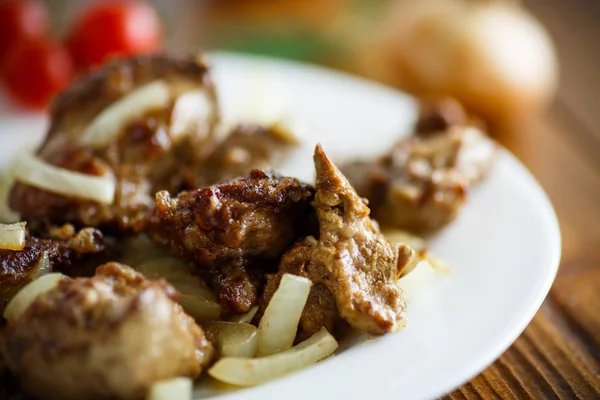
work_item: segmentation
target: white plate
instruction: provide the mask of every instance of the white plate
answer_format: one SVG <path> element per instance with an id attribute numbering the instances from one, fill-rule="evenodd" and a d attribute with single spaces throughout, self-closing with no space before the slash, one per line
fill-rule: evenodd
<path id="1" fill-rule="evenodd" d="M 488 179 L 471 192 L 469 201 L 457 221 L 432 240 L 432 250 L 451 265 L 453 274 L 439 278 L 408 306 L 408 326 L 402 332 L 346 344 L 337 355 L 313 367 L 262 386 L 234 391 L 220 391 L 209 385 L 197 393 L 222 399 L 390 398 L 417 399 L 433 398 L 449 391 L 471 378 L 495 360 L 521 333 L 537 311 L 550 287 L 557 270 L 560 256 L 560 236 L 556 217 L 544 192 L 521 164 L 508 151 L 502 151 Z M 407 132 L 415 117 L 415 103 L 403 94 L 369 82 L 318 68 L 260 58 L 218 54 L 213 57 L 216 79 L 228 117 L 234 117 L 251 105 L 266 101 L 272 113 L 281 112 L 306 125 L 303 149 L 283 170 L 305 179 L 313 179 L 312 150 L 316 142 L 322 143 L 326 151 L 336 160 L 381 154 L 401 134 Z M 0 126 L 0 161 L 5 164 L 23 144 L 36 142 L 41 138 L 46 121 L 44 116 L 4 115 Z M 252 92 L 250 103 L 243 95 Z M 262 99 L 277 99 L 272 103 Z"/>

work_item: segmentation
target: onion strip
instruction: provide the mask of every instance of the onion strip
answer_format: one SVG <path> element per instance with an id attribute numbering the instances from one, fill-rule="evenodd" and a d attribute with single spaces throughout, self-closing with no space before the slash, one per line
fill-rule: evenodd
<path id="1" fill-rule="evenodd" d="M 7 321 L 10 322 L 17 320 L 35 300 L 40 295 L 53 289 L 64 279 L 68 279 L 66 276 L 59 273 L 51 273 L 42 276 L 39 278 L 34 280 L 25 286 L 13 297 L 4 310 L 4 316 Z"/>
<path id="2" fill-rule="evenodd" d="M 170 283 L 179 293 L 179 303 L 189 315 L 198 320 L 214 320 L 219 318 L 221 314 L 221 309 L 219 305 L 216 301 L 216 297 L 199 277 L 193 275 L 186 264 L 180 260 L 172 257 L 163 257 L 146 261 L 133 267 L 149 279 L 164 279 Z"/>
<path id="3" fill-rule="evenodd" d="M 6 223 L 10 223 L 19 221 L 19 214 L 14 211 L 10 208 L 9 201 L 10 194 L 14 181 L 14 177 L 13 168 L 11 167 L 6 170 L 0 175 L 0 221 Z"/>
<path id="4" fill-rule="evenodd" d="M 167 83 L 161 80 L 156 80 L 140 87 L 132 91 L 120 99 L 116 101 L 97 115 L 88 126 L 83 133 L 80 138 L 82 144 L 94 147 L 99 147 L 108 143 L 120 134 L 125 126 L 136 119 L 141 117 L 149 111 L 168 107 L 171 100 L 171 92 Z"/>
<path id="5" fill-rule="evenodd" d="M 418 251 L 426 249 L 426 243 L 424 239 L 420 237 L 414 235 L 406 231 L 398 229 L 390 229 L 386 230 L 383 230 L 382 233 L 387 240 L 392 243 L 403 243 Z"/>
<path id="6" fill-rule="evenodd" d="M 21 250 L 25 247 L 26 237 L 26 222 L 20 222 L 13 224 L 0 224 L 0 249 L 13 250 L 17 251 Z"/>
<path id="7" fill-rule="evenodd" d="M 252 358 L 256 354 L 258 342 L 257 327 L 246 323 L 241 323 L 221 321 L 203 323 L 203 327 L 208 333 L 214 335 L 219 356 L 224 357 L 241 357 Z"/>
<path id="8" fill-rule="evenodd" d="M 216 379 L 233 385 L 246 386 L 257 385 L 283 376 L 314 364 L 333 353 L 338 348 L 338 343 L 326 329 L 324 328 L 305 341 L 286 351 L 261 358 L 221 358 L 207 373 Z"/>
<path id="9" fill-rule="evenodd" d="M 193 383 L 191 379 L 186 377 L 179 377 L 173 379 L 165 380 L 154 383 L 151 387 L 147 400 L 192 400 L 192 389 Z"/>
<path id="10" fill-rule="evenodd" d="M 229 319 L 230 322 L 243 323 L 250 323 L 256 314 L 258 310 L 258 306 L 253 306 L 249 311 L 245 313 L 232 315 Z"/>
<path id="11" fill-rule="evenodd" d="M 265 310 L 264 314 L 260 321 L 258 331 L 258 356 L 265 356 L 289 349 L 292 345 L 296 336 L 299 321 L 309 294 L 312 282 L 306 278 L 286 273 L 283 275 L 278 288 L 274 294 Z"/>
<path id="12" fill-rule="evenodd" d="M 436 273 L 435 269 L 427 261 L 423 260 L 418 262 L 412 271 L 400 278 L 397 282 L 397 286 L 402 289 L 403 295 L 406 301 L 409 302 L 414 298 L 416 294 L 428 285 L 435 279 Z"/>
<path id="13" fill-rule="evenodd" d="M 83 199 L 90 200 L 109 205 L 113 204 L 116 187 L 114 177 L 111 175 L 97 176 L 85 174 L 57 167 L 44 162 L 32 155 L 22 155 L 15 168 L 15 179 L 21 182 L 49 192 L 65 196 L 71 196 Z"/>

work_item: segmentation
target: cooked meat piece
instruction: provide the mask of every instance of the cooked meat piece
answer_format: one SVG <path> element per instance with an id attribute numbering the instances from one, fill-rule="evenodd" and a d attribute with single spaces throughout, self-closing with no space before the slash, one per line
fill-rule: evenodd
<path id="1" fill-rule="evenodd" d="M 452 98 L 443 98 L 438 98 L 422 99 L 420 103 L 420 108 L 419 117 L 415 126 L 415 133 L 422 135 L 441 132 L 445 131 L 451 127 L 457 125 L 467 125 L 469 122 L 469 117 L 460 103 L 456 100 Z"/>
<path id="2" fill-rule="evenodd" d="M 496 151 L 496 145 L 482 131 L 471 125 L 455 125 L 467 121 L 464 112 L 453 102 L 439 103 L 437 108 L 431 105 L 424 107 L 414 135 L 401 140 L 397 143 L 389 154 L 373 162 L 355 162 L 344 167 L 344 171 L 361 196 L 367 197 L 374 216 L 382 225 L 387 225 L 422 233 L 435 231 L 454 220 L 461 207 L 466 201 L 468 188 L 483 178 L 490 168 Z"/>
<path id="3" fill-rule="evenodd" d="M 24 248 L 20 251 L 6 250 L 0 250 L 0 311 L 3 311 L 8 302 L 20 288 L 39 276 L 48 272 L 57 271 L 69 275 L 84 275 L 90 266 L 94 268 L 106 259 L 110 251 L 101 232 L 93 228 L 85 228 L 76 233 L 71 225 L 60 229 L 70 231 L 67 236 L 64 231 L 63 239 L 28 237 Z"/>
<path id="4" fill-rule="evenodd" d="M 337 307 L 336 300 L 331 291 L 324 284 L 314 284 L 311 289 L 301 317 L 296 342 L 300 342 L 310 337 L 324 327 L 331 333 L 335 334 L 344 322 L 341 318 Z M 267 283 L 264 289 L 259 305 L 259 309 L 254 318 L 254 322 L 258 323 L 262 317 L 267 305 L 278 288 L 283 274 L 283 273 L 267 274 Z M 292 273 L 296 275 L 304 275 L 300 264 L 296 265 L 295 270 L 287 263 L 285 272 Z"/>
<path id="5" fill-rule="evenodd" d="M 114 262 L 99 267 L 94 277 L 62 281 L 55 289 L 41 295 L 28 307 L 23 316 L 5 326 L 1 348 L 2 354 L 11 372 L 19 379 L 24 390 L 41 399 L 145 399 L 152 384 L 161 380 L 184 376 L 195 378 L 211 360 L 214 350 L 201 328 L 182 309 L 176 302 L 176 290 L 164 281 L 150 281 L 129 267 Z"/>
<path id="6" fill-rule="evenodd" d="M 261 302 L 264 307 L 283 273 L 290 273 L 310 278 L 315 285 L 311 292 L 311 302 L 302 315 L 301 328 L 316 331 L 323 326 L 330 328 L 335 322 L 336 316 L 332 311 L 331 301 L 322 291 L 321 285 L 327 288 L 332 294 L 340 316 L 356 330 L 376 334 L 381 334 L 399 329 L 405 316 L 405 306 L 401 292 L 395 284 L 400 272 L 415 254 L 407 245 L 393 245 L 382 236 L 375 221 L 369 218 L 369 209 L 341 173 L 328 159 L 321 147 L 317 146 L 315 158 L 317 192 L 312 204 L 316 211 L 319 223 L 319 238 L 309 237 L 296 243 L 282 258 L 278 274 L 270 277 Z"/>
<path id="7" fill-rule="evenodd" d="M 147 233 L 155 242 L 169 247 L 173 252 L 195 264 L 199 273 L 207 276 L 212 283 L 222 306 L 226 311 L 244 312 L 257 303 L 259 292 L 257 279 L 253 279 L 252 267 L 263 269 L 277 260 L 293 241 L 306 234 L 310 227 L 312 213 L 310 202 L 314 194 L 314 189 L 291 178 L 269 174 L 259 170 L 253 170 L 249 177 L 233 179 L 201 190 L 183 192 L 173 199 L 166 191 L 157 193 L 156 208 L 147 223 Z"/>
<path id="8" fill-rule="evenodd" d="M 12 374 L 8 371 L 3 371 L 0 375 L 0 399 L 9 400 L 36 400 L 27 397 L 23 394 L 18 382 Z"/>
<path id="9" fill-rule="evenodd" d="M 197 58 L 173 58 L 157 54 L 118 61 L 95 72 L 70 88 L 55 101 L 51 115 L 51 125 L 47 136 L 37 154 L 43 161 L 62 168 L 92 175 L 114 174 L 116 181 L 116 196 L 112 205 L 60 195 L 19 183 L 12 188 L 10 206 L 28 221 L 43 219 L 58 224 L 69 222 L 81 226 L 101 227 L 121 231 L 137 231 L 141 220 L 153 203 L 154 193 L 159 190 L 170 190 L 176 193 L 181 189 L 184 177 L 195 171 L 211 149 L 213 141 L 213 129 L 218 119 L 215 92 L 205 63 Z M 155 97 L 163 100 L 149 105 L 140 111 L 137 105 L 126 115 L 112 116 L 102 123 L 103 112 L 135 95 L 137 89 L 142 90 L 155 84 Z"/>
<path id="10" fill-rule="evenodd" d="M 257 125 L 239 125 L 225 137 L 200 167 L 194 179 L 193 188 L 205 187 L 220 182 L 224 180 L 247 175 L 254 169 L 274 168 L 299 142 L 285 129 L 276 125 L 268 127 Z"/>
<path id="11" fill-rule="evenodd" d="M 252 260 L 247 258 L 239 258 L 237 259 L 225 259 L 219 261 L 205 269 L 201 269 L 197 272 L 209 282 L 215 290 L 217 294 L 221 308 L 227 312 L 238 313 L 246 312 L 255 305 L 257 304 L 265 284 L 265 273 L 276 271 L 277 267 L 275 260 L 261 258 Z"/>

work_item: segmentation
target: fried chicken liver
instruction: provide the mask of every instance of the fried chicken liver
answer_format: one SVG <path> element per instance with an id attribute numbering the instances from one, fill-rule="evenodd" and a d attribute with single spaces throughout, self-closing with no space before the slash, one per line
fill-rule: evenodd
<path id="1" fill-rule="evenodd" d="M 10 370 L 19 380 L 25 392 L 42 399 L 138 399 L 146 397 L 152 384 L 158 381 L 183 376 L 195 378 L 211 360 L 214 350 L 201 328 L 182 309 L 176 302 L 176 290 L 163 280 L 150 281 L 130 268 L 120 264 L 110 263 L 98 268 L 95 277 L 63 280 L 53 289 L 38 296 L 19 318 L 5 326 L 1 343 L 2 357 Z"/>
<path id="2" fill-rule="evenodd" d="M 114 62 L 84 78 L 58 97 L 51 110 L 51 125 L 46 138 L 36 154 L 40 159 L 54 166 L 93 176 L 112 174 L 116 182 L 114 203 L 109 205 L 50 192 L 22 183 L 17 183 L 12 191 L 9 205 L 27 221 L 47 220 L 55 224 L 73 223 L 79 226 L 90 226 L 128 232 L 138 230 L 139 223 L 152 205 L 155 192 L 159 190 L 170 190 L 176 193 L 181 189 L 183 177 L 196 169 L 211 148 L 213 129 L 218 119 L 215 90 L 209 76 L 207 64 L 196 57 L 175 58 L 162 55 L 147 55 Z M 113 115 L 102 115 L 112 108 Z M 122 105 L 134 99 L 136 104 Z"/>
<path id="3" fill-rule="evenodd" d="M 0 311 L 2 311 L 8 302 L 20 288 L 41 275 L 50 272 L 60 272 L 70 275 L 77 275 L 84 274 L 86 269 L 91 265 L 95 268 L 102 260 L 106 260 L 107 252 L 112 251 L 106 245 L 105 239 L 101 232 L 93 228 L 85 228 L 76 233 L 71 226 L 64 226 L 62 230 L 62 237 L 55 237 L 43 238 L 28 236 L 26 240 L 25 247 L 21 250 L 0 250 Z"/>
<path id="4" fill-rule="evenodd" d="M 397 142 L 390 153 L 375 161 L 357 162 L 346 165 L 343 169 L 360 195 L 368 198 L 374 217 L 383 224 L 420 233 L 427 233 L 436 231 L 455 219 L 466 200 L 469 187 L 482 179 L 490 169 L 497 147 L 476 124 L 469 120 L 461 106 L 453 100 L 446 99 L 432 103 L 423 103 L 421 111 L 421 115 L 416 125 L 414 134 Z"/>
<path id="5" fill-rule="evenodd" d="M 290 273 L 309 278 L 314 284 L 300 323 L 304 333 L 314 333 L 324 326 L 331 330 L 338 316 L 333 310 L 334 303 L 340 316 L 356 330 L 376 334 L 380 334 L 397 330 L 402 326 L 405 315 L 405 305 L 401 292 L 395 284 L 400 272 L 415 254 L 407 245 L 392 245 L 380 233 L 376 222 L 369 218 L 369 209 L 341 173 L 329 160 L 321 147 L 317 146 L 314 157 L 317 176 L 316 185 L 317 192 L 312 204 L 316 211 L 319 224 L 319 238 L 308 237 L 296 243 L 282 258 L 278 273 L 270 276 L 261 301 L 262 309 L 267 305 L 283 273 Z"/>
<path id="6" fill-rule="evenodd" d="M 147 223 L 147 233 L 155 242 L 169 247 L 173 252 L 194 264 L 198 272 L 211 282 L 224 310 L 232 312 L 244 312 L 256 304 L 260 295 L 264 272 L 274 265 L 286 249 L 309 229 L 312 213 L 310 202 L 315 190 L 293 178 L 278 176 L 254 169 L 248 177 L 232 179 L 200 190 L 183 192 L 173 199 L 166 191 L 157 193 L 156 208 Z"/>

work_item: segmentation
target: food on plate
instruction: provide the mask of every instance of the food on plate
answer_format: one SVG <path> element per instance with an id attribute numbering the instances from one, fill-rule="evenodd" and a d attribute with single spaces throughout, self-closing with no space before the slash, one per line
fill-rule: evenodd
<path id="1" fill-rule="evenodd" d="M 209 375 L 216 379 L 233 385 L 246 386 L 258 385 L 312 365 L 329 356 L 338 348 L 338 341 L 324 328 L 308 339 L 288 350 L 268 356 L 251 359 L 239 357 L 226 357 L 219 360 L 208 371 Z"/>
<path id="2" fill-rule="evenodd" d="M 177 290 L 179 303 L 189 315 L 198 320 L 206 321 L 219 319 L 222 313 L 221 308 L 217 302 L 216 297 L 212 291 L 204 281 L 199 277 L 193 274 L 188 265 L 181 260 L 165 254 L 162 254 L 156 257 L 149 257 L 145 261 L 131 265 L 134 269 L 150 279 L 165 279 Z"/>
<path id="3" fill-rule="evenodd" d="M 0 249 L 0 310 L 3 310 L 7 303 L 23 286 L 41 276 L 54 271 L 78 275 L 84 273 L 90 265 L 94 267 L 100 264 L 110 253 L 102 233 L 95 228 L 84 228 L 77 232 L 71 227 L 63 227 L 63 234 L 62 238 L 57 237 L 43 238 L 31 236 L 25 232 L 23 248 L 17 251 L 9 249 Z"/>
<path id="4" fill-rule="evenodd" d="M 436 271 L 426 260 L 420 260 L 412 269 L 409 274 L 401 277 L 397 282 L 397 286 L 402 290 L 405 300 L 408 302 L 412 301 L 416 294 L 431 283 L 435 279 Z"/>
<path id="5" fill-rule="evenodd" d="M 244 357 L 251 358 L 255 356 L 258 346 L 258 332 L 256 326 L 246 323 L 242 323 L 226 321 L 212 321 L 204 324 L 203 326 L 206 330 L 208 336 L 216 346 L 217 352 L 220 357 Z"/>
<path id="6" fill-rule="evenodd" d="M 0 250 L 21 250 L 25 247 L 26 233 L 26 224 L 22 222 L 11 224 L 0 224 Z"/>
<path id="7" fill-rule="evenodd" d="M 314 158 L 316 173 L 316 195 L 312 204 L 316 211 L 319 224 L 319 239 L 310 236 L 298 242 L 283 255 L 279 268 L 280 272 L 270 277 L 262 299 L 262 304 L 269 304 L 270 285 L 278 286 L 281 273 L 289 273 L 307 277 L 316 285 L 321 285 L 327 288 L 335 302 L 340 316 L 356 330 L 376 334 L 397 331 L 403 326 L 405 315 L 405 306 L 402 294 L 395 284 L 402 270 L 415 254 L 407 245 L 393 245 L 384 238 L 377 225 L 369 216 L 370 210 L 341 173 L 329 160 L 321 147 L 317 146 Z M 307 312 L 302 317 L 300 323 L 303 329 L 310 327 L 312 331 L 323 326 L 330 328 L 334 321 L 324 321 L 323 315 L 335 317 L 331 312 L 316 313 L 322 326 L 309 320 L 312 314 Z M 327 292 L 317 292 L 318 295 L 327 297 Z M 330 308 L 331 300 L 325 302 L 326 308 Z"/>
<path id="8" fill-rule="evenodd" d="M 25 391 L 37 397 L 47 399 L 87 399 L 108 398 L 131 399 L 145 398 L 155 382 L 178 377 L 196 378 L 212 359 L 214 350 L 201 328 L 181 308 L 175 301 L 177 295 L 174 289 L 163 280 L 151 281 L 123 264 L 109 263 L 98 268 L 94 277 L 61 280 L 56 287 L 41 294 L 32 301 L 23 314 L 4 328 L 1 347 L 2 357 L 8 367 L 19 379 Z"/>
<path id="9" fill-rule="evenodd" d="M 146 230 L 151 238 L 158 243 L 170 247 L 174 253 L 192 262 L 197 270 L 208 278 L 215 290 L 222 308 L 227 311 L 237 313 L 246 312 L 257 303 L 264 275 L 291 243 L 310 227 L 311 211 L 309 203 L 313 195 L 313 189 L 293 178 L 276 176 L 255 169 L 249 177 L 235 179 L 194 191 L 186 191 L 173 198 L 164 190 L 157 194 L 156 207 L 146 224 Z"/>
<path id="10" fill-rule="evenodd" d="M 311 285 L 311 281 L 305 278 L 285 273 L 282 277 L 260 322 L 257 334 L 257 347 L 252 349 L 258 352 L 258 357 L 238 355 L 226 355 L 218 361 L 207 371 L 211 376 L 221 381 L 236 385 L 247 386 L 260 384 L 313 364 L 333 353 L 338 346 L 337 340 L 323 327 L 316 333 L 296 346 L 292 347 L 302 309 L 306 301 Z M 285 315 L 288 308 L 292 308 L 289 315 Z"/>
<path id="11" fill-rule="evenodd" d="M 449 179 L 450 191 L 464 188 L 482 178 L 490 164 L 495 147 L 457 103 L 447 100 L 424 106 L 414 135 L 397 143 L 391 154 L 362 164 L 362 179 L 349 168 L 359 193 L 317 144 L 314 154 L 315 186 L 270 170 L 299 144 L 294 132 L 276 124 L 239 123 L 234 126 L 220 123 L 218 104 L 207 66 L 197 57 L 179 58 L 157 55 L 132 58 L 107 65 L 65 92 L 54 105 L 50 131 L 36 154 L 23 154 L 2 181 L 0 198 L 10 189 L 10 208 L 0 208 L 2 218 L 23 219 L 13 225 L 0 225 L 0 300 L 4 319 L 0 328 L 0 370 L 26 393 L 40 399 L 190 399 L 193 381 L 204 371 L 219 381 L 241 386 L 257 385 L 316 363 L 332 354 L 348 331 L 379 335 L 400 330 L 406 324 L 406 294 L 410 300 L 447 267 L 427 252 L 425 240 L 401 230 L 380 231 L 376 216 L 415 231 L 406 221 L 418 221 L 418 227 L 436 228 L 450 221 L 445 204 L 436 203 L 447 189 L 437 179 Z M 387 196 L 403 184 L 414 187 L 421 199 L 414 203 Z M 12 384 L 0 390 L 0 395 L 14 391 Z M 449 206 L 455 213 L 463 198 Z"/>
<path id="12" fill-rule="evenodd" d="M 383 224 L 420 233 L 428 233 L 436 231 L 454 220 L 461 208 L 465 204 L 469 187 L 483 179 L 491 167 L 496 151 L 496 145 L 475 122 L 469 120 L 465 113 L 455 101 L 450 99 L 438 99 L 433 102 L 422 103 L 421 114 L 413 134 L 398 141 L 393 147 L 390 153 L 374 161 L 360 161 L 346 165 L 344 170 L 359 194 L 369 199 L 369 205 L 375 218 Z"/>
<path id="13" fill-rule="evenodd" d="M 159 55 L 141 56 L 111 64 L 78 82 L 61 95 L 54 103 L 48 135 L 36 154 L 39 167 L 33 169 L 32 174 L 41 169 L 52 169 L 54 181 L 62 181 L 62 171 L 75 172 L 90 178 L 87 184 L 89 193 L 98 187 L 98 180 L 111 181 L 114 188 L 114 197 L 111 201 L 103 196 L 92 199 L 79 196 L 60 190 L 51 191 L 19 176 L 11 194 L 11 206 L 24 220 L 45 219 L 57 224 L 68 222 L 83 226 L 100 227 L 115 231 L 135 231 L 153 204 L 154 193 L 159 190 L 179 191 L 187 170 L 195 170 L 210 146 L 213 129 L 218 117 L 214 89 L 208 74 L 208 68 L 199 57 L 176 58 Z M 58 182 L 45 182 L 49 185 L 59 186 Z"/>
<path id="14" fill-rule="evenodd" d="M 150 393 L 147 398 L 147 400 L 192 400 L 193 381 L 190 378 L 180 377 L 155 383 L 151 388 Z"/>
<path id="15" fill-rule="evenodd" d="M 195 187 L 202 187 L 214 184 L 223 180 L 246 175 L 253 169 L 270 168 L 277 164 L 297 146 L 298 140 L 286 128 L 276 124 L 269 126 L 253 124 L 241 124 L 234 127 L 228 132 L 198 169 L 193 185 Z"/>
<path id="16" fill-rule="evenodd" d="M 470 110 L 485 118 L 494 128 L 505 129 L 522 122 L 545 107 L 556 93 L 558 79 L 558 63 L 553 43 L 546 30 L 519 1 L 428 0 L 397 0 L 377 43 L 369 46 L 370 54 L 363 57 L 367 64 L 366 71 L 375 77 L 419 95 L 435 93 L 456 97 Z"/>
<path id="17" fill-rule="evenodd" d="M 283 274 L 281 278 L 277 289 L 269 301 L 260 320 L 258 327 L 258 345 L 257 352 L 259 356 L 266 356 L 286 350 L 292 347 L 297 334 L 298 326 L 301 316 L 309 295 L 312 284 L 311 280 L 303 277 L 289 274 Z"/>

